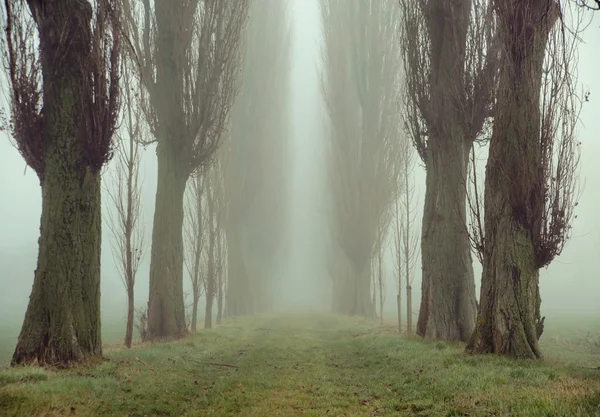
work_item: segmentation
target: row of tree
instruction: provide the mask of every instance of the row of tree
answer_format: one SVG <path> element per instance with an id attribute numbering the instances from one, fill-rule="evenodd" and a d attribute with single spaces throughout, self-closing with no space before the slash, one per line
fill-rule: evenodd
<path id="1" fill-rule="evenodd" d="M 7 28 L 2 44 L 11 93 L 11 128 L 18 150 L 38 175 L 42 190 L 42 213 L 38 263 L 31 297 L 12 363 L 69 364 L 102 354 L 100 327 L 101 169 L 116 154 L 114 176 L 106 188 L 114 209 L 108 213 L 114 255 L 127 292 L 128 312 L 125 345 L 131 346 L 134 323 L 134 289 L 137 271 L 146 249 L 140 223 L 142 182 L 139 171 L 140 156 L 147 145 L 156 145 L 158 176 L 150 254 L 149 299 L 142 336 L 147 340 L 186 335 L 187 327 L 183 288 L 184 262 L 193 285 L 191 327 L 195 331 L 199 296 L 206 295 L 205 327 L 211 327 L 214 299 L 218 304 L 217 323 L 224 314 L 249 314 L 269 305 L 262 289 L 269 284 L 268 266 L 277 255 L 284 216 L 274 203 L 282 199 L 287 147 L 281 139 L 285 121 L 290 36 L 286 1 L 270 0 L 224 2 L 219 0 L 194 0 L 174 3 L 168 0 L 134 2 L 129 0 L 66 1 L 6 0 L 2 9 Z"/>
<path id="2" fill-rule="evenodd" d="M 577 189 L 578 144 L 575 131 L 580 101 L 574 90 L 574 63 L 579 16 L 567 3 L 554 0 L 522 1 L 518 0 L 452 1 L 320 0 L 324 39 L 323 62 L 323 94 L 329 114 L 328 157 L 332 234 L 335 244 L 332 250 L 330 270 L 333 281 L 333 310 L 345 314 L 375 315 L 376 291 L 383 306 L 381 253 L 389 228 L 393 228 L 398 278 L 403 277 L 407 292 L 408 327 L 411 332 L 411 268 L 414 264 L 416 244 L 411 229 L 412 219 L 411 153 L 406 141 L 412 142 L 427 171 L 421 236 L 422 294 L 416 332 L 425 338 L 466 341 L 471 352 L 491 352 L 523 357 L 541 357 L 538 342 L 544 327 L 540 312 L 539 269 L 549 264 L 561 251 L 568 238 Z M 483 196 L 478 184 L 473 145 L 490 144 Z M 473 249 L 484 265 L 479 306 L 477 302 L 471 253 Z M 403 280 L 398 281 L 398 318 L 401 325 L 400 290 Z M 574 15 L 574 25 L 566 30 L 567 20 Z"/>

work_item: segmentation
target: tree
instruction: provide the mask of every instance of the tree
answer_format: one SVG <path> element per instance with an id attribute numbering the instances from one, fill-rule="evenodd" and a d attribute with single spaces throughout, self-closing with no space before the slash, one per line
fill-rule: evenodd
<path id="1" fill-rule="evenodd" d="M 575 61 L 577 30 L 565 30 L 562 5 L 553 0 L 524 1 L 510 0 L 493 0 L 498 19 L 503 53 L 497 103 L 485 180 L 482 288 L 476 328 L 467 347 L 467 351 L 477 353 L 493 353 L 524 358 L 538 358 L 542 356 L 538 342 L 542 332 L 544 319 L 540 317 L 539 269 L 549 264 L 561 251 L 569 236 L 577 192 L 577 167 L 579 156 L 575 127 L 578 119 L 578 99 L 574 89 L 574 69 L 571 64 Z M 561 24 L 555 24 L 561 17 Z"/>
<path id="2" fill-rule="evenodd" d="M 191 187 L 188 186 L 188 197 L 186 201 L 186 209 L 184 229 L 185 241 L 187 248 L 186 252 L 188 256 L 184 256 L 184 261 L 192 286 L 192 314 L 190 324 L 191 331 L 195 333 L 197 329 L 197 324 L 198 304 L 204 288 L 204 280 L 202 272 L 203 263 L 202 256 L 206 239 L 205 235 L 206 227 L 206 222 L 202 203 L 205 198 L 205 171 L 199 171 L 191 179 Z"/>
<path id="3" fill-rule="evenodd" d="M 422 281 L 422 295 L 416 332 L 426 338 L 467 341 L 475 325 L 476 307 L 475 286 L 468 234 L 466 228 L 466 183 L 469 153 L 474 141 L 479 138 L 485 124 L 491 115 L 496 81 L 498 53 L 494 17 L 488 1 L 476 2 L 469 0 L 428 0 L 424 1 L 400 0 L 403 13 L 401 37 L 406 77 L 406 108 L 410 135 L 426 169 L 426 185 L 421 237 Z"/>
<path id="4" fill-rule="evenodd" d="M 124 110 L 124 132 L 117 134 L 118 145 L 116 166 L 112 180 L 112 188 L 107 187 L 107 192 L 114 206 L 115 213 L 109 210 L 109 228 L 113 238 L 111 242 L 114 257 L 127 294 L 127 314 L 126 333 L 124 343 L 129 349 L 132 343 L 134 320 L 134 289 L 137 272 L 144 254 L 144 235 L 139 223 L 141 212 L 141 183 L 139 179 L 139 170 L 142 147 L 140 143 L 144 137 L 142 116 L 138 91 L 139 85 L 132 76 L 132 70 L 126 64 L 123 68 L 123 83 L 125 103 Z"/>
<path id="5" fill-rule="evenodd" d="M 152 239 L 148 312 L 148 339 L 183 336 L 186 331 L 183 292 L 183 242 L 184 194 L 187 181 L 191 174 L 201 166 L 210 164 L 217 148 L 236 93 L 244 26 L 247 19 L 249 0 L 224 1 L 214 0 L 194 0 L 175 2 L 168 0 L 143 0 L 141 9 L 133 6 L 131 0 L 124 0 L 125 32 L 128 38 L 129 52 L 139 71 L 147 95 L 146 112 L 157 146 L 158 175 Z"/>
<path id="6" fill-rule="evenodd" d="M 219 271 L 221 259 L 219 252 L 221 248 L 220 239 L 222 222 L 221 218 L 224 210 L 224 200 L 223 179 L 220 162 L 218 158 L 205 174 L 206 190 L 206 221 L 205 225 L 208 230 L 206 253 L 206 261 L 207 269 L 204 283 L 206 300 L 205 309 L 205 319 L 204 328 L 211 328 L 214 299 L 217 294 L 219 282 Z"/>
<path id="7" fill-rule="evenodd" d="M 344 255 L 339 262 L 350 263 L 345 275 L 333 278 L 333 294 L 340 299 L 333 303 L 339 313 L 372 316 L 374 307 L 370 295 L 370 265 L 381 220 L 395 196 L 398 161 L 398 115 L 396 101 L 400 86 L 400 52 L 395 45 L 395 37 L 398 30 L 399 8 L 395 1 L 388 0 L 357 1 L 323 0 L 320 2 L 324 36 L 322 89 L 329 116 L 330 127 L 328 157 L 331 211 L 331 229 L 334 243 L 339 245 Z"/>
<path id="8" fill-rule="evenodd" d="M 224 312 L 224 296 L 226 292 L 226 287 L 227 283 L 226 279 L 227 273 L 227 247 L 225 237 L 224 225 L 225 221 L 225 207 L 223 207 L 224 210 L 218 218 L 217 250 L 216 255 L 216 268 L 215 272 L 217 277 L 217 316 L 216 321 L 217 325 L 222 323 Z"/>
<path id="9" fill-rule="evenodd" d="M 292 32 L 288 17 L 288 2 L 283 0 L 256 0 L 252 3 L 247 31 L 245 57 L 243 66 L 241 91 L 232 109 L 230 136 L 227 142 L 224 167 L 227 212 L 223 223 L 226 232 L 228 284 L 226 294 L 226 313 L 232 316 L 250 314 L 268 309 L 272 301 L 271 297 L 274 275 L 273 270 L 280 257 L 283 246 L 282 241 L 287 221 L 282 202 L 287 200 L 289 161 L 289 141 L 284 140 L 288 131 L 287 118 L 289 113 L 288 100 Z"/>
<path id="10" fill-rule="evenodd" d="M 398 198 L 395 202 L 394 216 L 395 220 L 394 236 L 397 282 L 398 325 L 401 332 L 401 296 L 402 282 L 404 278 L 406 292 L 407 332 L 409 338 L 412 334 L 412 292 L 413 270 L 417 259 L 418 237 L 414 231 L 414 227 L 416 211 L 414 204 L 414 182 L 412 178 L 415 161 L 414 151 L 408 142 L 402 147 L 402 167 L 399 174 L 399 180 L 401 184 Z"/>
<path id="11" fill-rule="evenodd" d="M 102 355 L 100 326 L 101 168 L 110 159 L 112 138 L 119 110 L 119 25 L 115 1 L 99 0 L 92 5 L 84 0 L 57 1 L 5 0 L 3 10 L 6 26 L 2 47 L 10 84 L 11 126 L 16 145 L 27 164 L 39 177 L 42 193 L 42 208 L 38 258 L 31 295 L 12 361 L 13 365 L 37 362 L 41 365 L 66 365 Z"/>

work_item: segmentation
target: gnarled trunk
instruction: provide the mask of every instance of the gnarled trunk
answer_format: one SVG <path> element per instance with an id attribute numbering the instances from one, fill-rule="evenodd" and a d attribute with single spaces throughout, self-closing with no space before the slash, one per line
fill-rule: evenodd
<path id="1" fill-rule="evenodd" d="M 86 66 L 92 58 L 90 47 L 90 23 L 92 12 L 88 4 L 67 6 L 60 2 L 55 2 L 44 15 L 39 9 L 42 6 L 29 2 L 39 31 L 43 86 L 43 149 L 35 151 L 43 152 L 44 169 L 38 174 L 42 180 L 42 208 L 38 257 L 32 291 L 22 327 L 12 359 L 12 364 L 33 364 L 66 365 L 102 355 L 100 315 L 101 201 L 100 174 L 89 168 L 85 150 L 82 145 L 83 117 L 81 106 L 90 92 L 83 89 L 88 87 Z M 68 66 L 57 66 L 57 61 Z"/>
<path id="2" fill-rule="evenodd" d="M 100 320 L 100 261 L 101 239 L 100 176 L 79 165 L 77 160 L 79 148 L 75 138 L 57 138 L 47 156 L 42 189 L 42 210 L 37 268 L 28 307 L 12 360 L 12 364 L 26 364 L 34 362 L 52 365 L 83 361 L 87 358 L 102 355 Z M 64 105 L 67 110 L 69 106 L 66 100 Z"/>
<path id="3" fill-rule="evenodd" d="M 465 179 L 467 178 L 469 143 L 460 139 L 453 141 L 430 141 L 427 160 L 425 204 L 423 214 L 421 244 L 423 269 L 422 278 L 422 297 L 417 326 L 417 334 L 429 339 L 459 340 L 467 341 L 475 327 L 476 305 L 474 276 L 466 223 L 466 196 Z"/>
<path id="4" fill-rule="evenodd" d="M 171 148 L 166 141 L 159 141 L 157 150 L 158 168 L 158 177 L 151 250 L 149 299 L 148 306 L 148 326 L 147 339 L 152 340 L 167 337 L 179 338 L 186 334 L 186 329 L 183 290 L 183 244 L 182 231 L 184 214 L 183 207 L 184 192 L 188 176 L 181 165 L 175 150 Z"/>
<path id="5" fill-rule="evenodd" d="M 539 270 L 536 264 L 534 235 L 542 217 L 543 202 L 539 201 L 538 190 L 543 180 L 541 166 L 542 160 L 540 140 L 540 92 L 545 49 L 549 34 L 559 15 L 558 7 L 554 0 L 531 2 L 516 2 L 502 0 L 497 5 L 501 25 L 504 56 L 494 126 L 486 172 L 485 191 L 485 241 L 482 283 L 477 325 L 466 351 L 478 353 L 494 353 L 523 358 L 538 358 L 542 356 L 538 342 L 544 322 L 540 318 Z"/>

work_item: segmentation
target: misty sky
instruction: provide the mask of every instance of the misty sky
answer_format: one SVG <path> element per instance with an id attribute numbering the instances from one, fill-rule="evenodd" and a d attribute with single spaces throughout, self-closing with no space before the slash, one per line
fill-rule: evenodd
<path id="1" fill-rule="evenodd" d="M 325 114 L 319 91 L 320 24 L 317 0 L 291 0 L 291 18 L 294 29 L 290 94 L 292 114 L 289 135 L 283 139 L 293 141 L 291 201 L 282 204 L 282 209 L 291 207 L 290 243 L 287 267 L 281 267 L 280 305 L 297 308 L 327 304 L 329 299 L 323 290 L 327 281 L 325 259 L 328 242 L 325 208 L 323 202 L 327 181 L 323 164 Z M 600 90 L 598 42 L 600 38 L 600 16 L 596 16 L 584 34 L 579 51 L 579 81 L 582 87 L 591 91 L 590 101 L 582 110 L 579 136 L 582 143 L 581 176 L 583 191 L 576 214 L 572 237 L 562 255 L 546 270 L 541 272 L 542 312 L 600 312 L 600 285 L 598 259 L 600 252 L 600 219 L 598 213 L 600 181 L 600 119 L 597 112 L 600 107 Z M 27 304 L 34 274 L 41 207 L 41 195 L 38 179 L 11 144 L 6 133 L 0 133 L 0 256 L 0 302 L 0 313 L 22 318 Z M 104 227 L 102 262 L 102 304 L 104 309 L 121 309 L 125 315 L 125 295 L 122 284 L 114 269 L 109 244 L 108 228 Z M 143 203 L 143 218 L 147 238 L 151 236 L 156 180 L 156 154 L 151 146 L 144 154 L 141 171 L 144 178 Z M 139 306 L 147 300 L 149 254 L 139 270 L 136 301 Z M 418 167 L 415 178 L 420 210 L 424 193 L 424 171 Z M 395 287 L 390 266 L 388 270 L 388 309 L 393 306 Z M 414 302 L 420 298 L 420 264 L 418 264 L 414 286 Z M 16 270 L 10 265 L 12 261 L 25 263 L 17 276 L 6 272 Z M 478 287 L 481 276 L 481 267 L 475 263 L 476 280 Z M 103 196 L 105 207 L 108 199 Z"/>

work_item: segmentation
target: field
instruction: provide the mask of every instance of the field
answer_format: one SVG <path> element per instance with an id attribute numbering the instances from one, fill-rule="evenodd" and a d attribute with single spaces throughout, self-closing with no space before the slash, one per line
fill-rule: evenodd
<path id="1" fill-rule="evenodd" d="M 232 320 L 212 330 L 204 330 L 181 342 L 139 345 L 131 350 L 107 346 L 104 362 L 64 371 L 48 371 L 35 368 L 0 369 L 0 416 L 124 415 L 139 416 L 224 416 L 228 415 L 265 416 L 587 416 L 600 415 L 600 371 L 593 369 L 600 366 L 600 349 L 586 331 L 598 331 L 596 322 L 577 321 L 579 328 L 567 317 L 564 322 L 548 320 L 543 345 L 547 358 L 543 361 L 518 361 L 490 356 L 471 356 L 463 354 L 461 345 L 438 342 L 427 342 L 398 336 L 392 326 L 374 326 L 371 321 L 328 315 L 307 316 L 260 316 Z"/>

